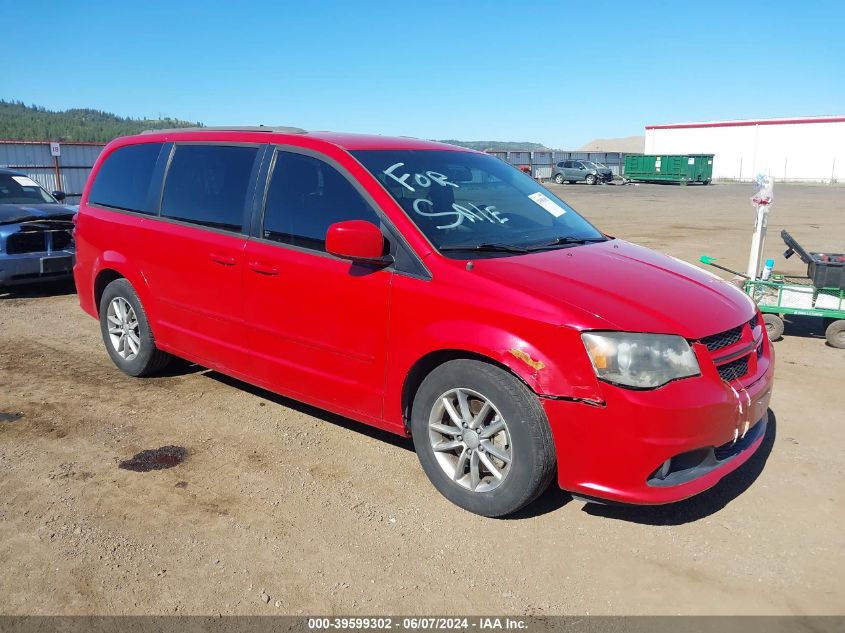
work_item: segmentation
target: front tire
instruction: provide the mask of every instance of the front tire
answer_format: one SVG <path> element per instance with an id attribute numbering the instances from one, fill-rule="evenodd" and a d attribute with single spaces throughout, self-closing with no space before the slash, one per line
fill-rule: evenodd
<path id="1" fill-rule="evenodd" d="M 585 179 L 586 183 L 590 185 L 594 185 L 597 184 L 597 177 L 592 174 L 588 174 Z"/>
<path id="2" fill-rule="evenodd" d="M 522 382 L 505 370 L 483 362 L 463 359 L 448 362 L 436 368 L 423 381 L 413 401 L 411 427 L 415 448 L 424 471 L 438 491 L 455 504 L 471 512 L 490 517 L 500 517 L 515 512 L 532 501 L 548 487 L 554 473 L 555 457 L 550 428 L 539 400 Z"/>
<path id="3" fill-rule="evenodd" d="M 106 287 L 100 300 L 99 311 L 101 332 L 107 351 L 115 365 L 125 373 L 135 377 L 147 376 L 160 370 L 170 361 L 170 355 L 157 349 L 144 308 L 133 287 L 124 277 L 113 281 Z"/>

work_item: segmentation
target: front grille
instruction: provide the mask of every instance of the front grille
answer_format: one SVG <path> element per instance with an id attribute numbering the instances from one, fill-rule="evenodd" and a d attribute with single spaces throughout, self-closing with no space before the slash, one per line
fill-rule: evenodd
<path id="1" fill-rule="evenodd" d="M 744 376 L 748 373 L 748 356 L 744 357 L 717 367 L 717 370 L 722 379 L 729 382 L 736 380 Z"/>
<path id="2" fill-rule="evenodd" d="M 46 251 L 46 235 L 41 231 L 24 232 L 14 233 L 7 238 L 6 245 L 6 252 L 9 254 L 16 254 L 38 252 Z"/>
<path id="3" fill-rule="evenodd" d="M 62 250 L 67 248 L 73 244 L 73 239 L 69 231 L 55 231 L 53 234 L 52 250 Z"/>
<path id="4" fill-rule="evenodd" d="M 733 345 L 741 340 L 743 326 L 741 325 L 729 330 L 702 338 L 701 343 L 705 345 L 708 350 L 712 352 Z"/>
<path id="5" fill-rule="evenodd" d="M 752 331 L 755 327 L 757 327 L 759 320 L 757 315 L 755 314 L 749 322 L 749 326 Z"/>

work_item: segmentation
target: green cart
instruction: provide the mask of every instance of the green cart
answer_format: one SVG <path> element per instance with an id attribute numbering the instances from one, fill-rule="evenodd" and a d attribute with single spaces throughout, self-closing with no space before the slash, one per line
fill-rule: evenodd
<path id="1" fill-rule="evenodd" d="M 761 310 L 769 338 L 774 341 L 780 338 L 784 330 L 783 315 L 799 315 L 825 318 L 828 323 L 825 333 L 827 342 L 832 346 L 838 348 L 845 348 L 845 290 L 837 288 L 817 288 L 813 285 L 796 283 L 786 279 L 781 275 L 773 275 L 770 281 L 746 280 L 743 285 L 744 290 L 757 304 Z"/>

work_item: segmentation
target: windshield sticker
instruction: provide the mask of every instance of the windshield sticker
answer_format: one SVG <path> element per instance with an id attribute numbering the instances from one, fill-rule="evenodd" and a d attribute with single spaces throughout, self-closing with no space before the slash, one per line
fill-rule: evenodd
<path id="1" fill-rule="evenodd" d="M 565 209 L 540 192 L 535 192 L 527 197 L 543 208 L 555 217 L 559 217 L 566 213 Z"/>
<path id="2" fill-rule="evenodd" d="M 449 181 L 447 176 L 438 172 L 432 171 L 427 171 L 424 173 L 403 173 L 398 176 L 394 171 L 405 165 L 400 161 L 382 172 L 397 182 L 407 189 L 412 192 L 416 191 L 408 181 L 412 179 L 420 187 L 427 188 L 436 183 L 443 187 L 450 186 L 456 188 L 460 186 Z"/>
<path id="3" fill-rule="evenodd" d="M 33 187 L 39 187 L 38 183 L 29 178 L 25 176 L 11 176 L 15 181 L 22 186 Z"/>
<path id="4" fill-rule="evenodd" d="M 494 206 L 486 205 L 482 208 L 472 203 L 466 203 L 467 207 L 457 203 L 451 205 L 453 211 L 432 212 L 434 206 L 432 200 L 421 198 L 414 201 L 413 208 L 416 213 L 425 217 L 449 217 L 453 219 L 453 223 L 435 226 L 439 229 L 455 228 L 467 220 L 472 223 L 479 222 L 487 222 L 500 225 L 508 222 L 508 218 L 502 217 Z M 424 210 L 421 205 L 427 205 L 429 210 Z"/>

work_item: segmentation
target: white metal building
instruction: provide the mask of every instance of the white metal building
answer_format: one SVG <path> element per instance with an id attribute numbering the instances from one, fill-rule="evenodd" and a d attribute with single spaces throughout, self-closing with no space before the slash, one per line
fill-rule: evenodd
<path id="1" fill-rule="evenodd" d="M 714 154 L 713 179 L 753 180 L 758 173 L 766 173 L 776 180 L 826 182 L 845 182 L 845 116 L 821 116 L 815 117 L 705 122 L 645 126 L 645 154 L 686 154 L 701 153 Z"/>

